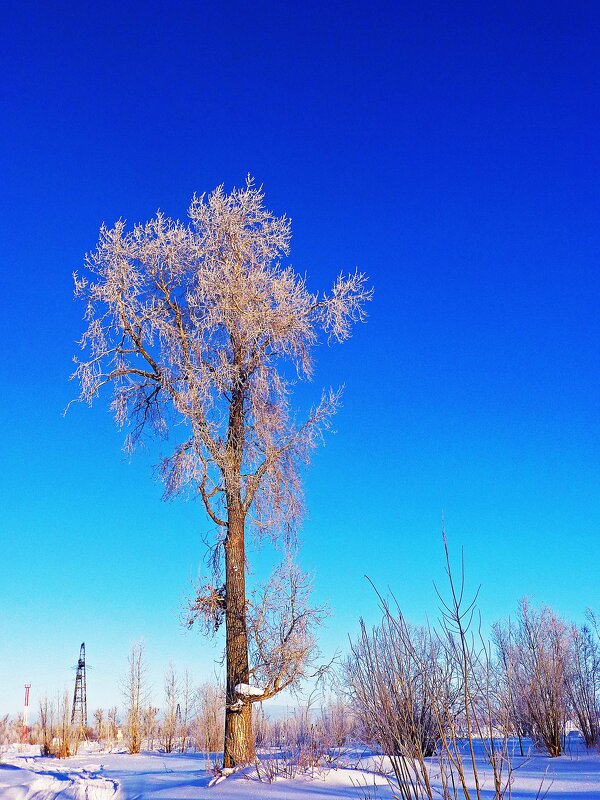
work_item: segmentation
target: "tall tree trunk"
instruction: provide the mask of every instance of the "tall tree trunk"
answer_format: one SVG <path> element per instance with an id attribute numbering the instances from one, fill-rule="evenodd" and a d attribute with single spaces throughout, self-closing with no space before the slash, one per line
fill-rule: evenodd
<path id="1" fill-rule="evenodd" d="M 223 767 L 230 768 L 251 762 L 255 756 L 252 728 L 252 704 L 236 695 L 235 686 L 249 683 L 248 642 L 246 622 L 245 553 L 245 513 L 243 508 L 241 490 L 241 475 L 245 442 L 244 419 L 244 393 L 241 380 L 232 393 L 230 411 L 227 446 L 230 474 L 226 479 L 227 517 L 227 535 L 225 543 L 226 595 L 226 704 Z M 242 361 L 241 349 L 232 340 L 234 355 L 233 365 L 240 374 Z"/>
<path id="2" fill-rule="evenodd" d="M 248 645 L 246 621 L 245 562 L 244 533 L 244 515 L 240 503 L 235 501 L 229 506 L 227 539 L 225 545 L 226 587 L 226 658 L 227 672 L 224 752 L 223 767 L 229 768 L 250 762 L 254 759 L 255 755 L 252 731 L 252 704 L 242 701 L 235 691 L 235 685 L 249 683 L 248 656 Z"/>

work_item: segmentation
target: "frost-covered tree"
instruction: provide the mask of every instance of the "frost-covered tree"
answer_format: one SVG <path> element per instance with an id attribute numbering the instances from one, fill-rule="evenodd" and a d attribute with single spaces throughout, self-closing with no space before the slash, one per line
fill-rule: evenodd
<path id="1" fill-rule="evenodd" d="M 148 749 L 152 750 L 154 749 L 155 741 L 159 734 L 159 729 L 158 718 L 159 708 L 149 704 L 143 709 L 142 716 L 143 739 L 145 739 Z"/>
<path id="2" fill-rule="evenodd" d="M 107 721 L 108 733 L 110 740 L 113 745 L 117 740 L 120 723 L 118 716 L 118 710 L 116 706 L 114 706 L 108 709 L 107 717 Z"/>
<path id="3" fill-rule="evenodd" d="M 249 694 L 235 690 L 250 683 L 246 580 L 246 536 L 249 528 L 273 538 L 292 536 L 303 505 L 298 468 L 307 460 L 339 404 L 340 391 L 326 391 L 301 424 L 289 410 L 292 381 L 312 376 L 313 349 L 322 334 L 340 343 L 350 336 L 352 324 L 364 316 L 364 304 L 371 296 L 362 274 L 340 275 L 329 294 L 321 295 L 308 290 L 305 278 L 280 262 L 288 254 L 291 234 L 290 219 L 275 216 L 265 208 L 263 192 L 249 180 L 245 187 L 226 194 L 221 186 L 210 195 L 192 198 L 188 225 L 161 215 L 128 231 L 122 220 L 112 228 L 102 226 L 98 247 L 85 258 L 86 274 L 76 278 L 76 294 L 86 301 L 87 328 L 80 343 L 86 354 L 78 363 L 75 374 L 81 385 L 80 399 L 90 403 L 107 383 L 114 387 L 112 406 L 118 423 L 130 425 L 126 445 L 132 449 L 146 433 L 172 437 L 172 447 L 160 465 L 167 498 L 191 489 L 199 495 L 217 531 L 216 562 L 224 561 L 224 580 L 207 585 L 197 600 L 197 607 L 213 616 L 216 624 L 224 617 L 226 633 L 226 675 L 225 768 L 252 759 L 251 702 L 274 693 L 289 680 L 289 672 L 279 677 L 264 669 L 270 682 L 264 693 Z M 280 661 L 287 670 L 291 661 L 285 656 Z M 297 662 L 292 658 L 292 672 L 298 676 Z"/>
<path id="4" fill-rule="evenodd" d="M 179 693 L 179 682 L 173 664 L 170 663 L 165 676 L 164 689 L 165 695 L 165 705 L 162 729 L 165 752 L 171 753 L 173 749 L 177 732 L 177 713 Z"/>
<path id="5" fill-rule="evenodd" d="M 127 705 L 127 717 L 126 724 L 129 752 L 134 755 L 140 752 L 142 745 L 144 714 L 144 707 L 147 699 L 148 691 L 144 653 L 144 642 L 133 643 L 128 659 L 128 671 L 122 683 L 123 694 Z"/>
<path id="6" fill-rule="evenodd" d="M 41 756 L 49 756 L 52 752 L 52 746 L 55 730 L 55 703 L 46 695 L 40 700 L 39 707 L 39 719 Z"/>
<path id="7" fill-rule="evenodd" d="M 190 724 L 193 720 L 194 706 L 194 695 L 191 676 L 186 668 L 181 685 L 181 728 L 180 749 L 182 753 L 185 753 L 188 741 L 189 730 Z"/>
<path id="8" fill-rule="evenodd" d="M 509 669 L 508 675 L 513 708 L 517 708 L 521 720 L 520 727 L 530 730 L 535 742 L 552 757 L 560 756 L 563 750 L 563 739 L 569 704 L 568 677 L 570 642 L 570 631 L 566 624 L 547 606 L 537 609 L 524 597 L 519 603 L 516 624 L 495 625 L 495 633 L 504 667 Z"/>
<path id="9" fill-rule="evenodd" d="M 197 713 L 194 721 L 195 741 L 197 748 L 206 753 L 215 753 L 223 748 L 223 725 L 225 698 L 224 687 L 216 683 L 204 683 L 197 691 L 195 702 Z"/>
<path id="10" fill-rule="evenodd" d="M 590 627 L 585 625 L 580 627 L 575 626 L 571 627 L 571 637 L 567 678 L 570 704 L 587 747 L 591 748 L 597 746 L 600 742 L 600 648 Z"/>
<path id="11" fill-rule="evenodd" d="M 106 725 L 104 713 L 104 709 L 98 708 L 93 711 L 94 726 L 96 738 L 98 742 L 102 742 L 105 739 Z"/>

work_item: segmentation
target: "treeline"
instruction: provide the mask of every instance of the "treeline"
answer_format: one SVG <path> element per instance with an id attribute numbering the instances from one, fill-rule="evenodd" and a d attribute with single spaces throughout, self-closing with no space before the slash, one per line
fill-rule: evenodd
<path id="1" fill-rule="evenodd" d="M 39 745 L 41 754 L 66 757 L 76 754 L 82 741 L 96 742 L 104 749 L 125 750 L 130 753 L 137 753 L 144 749 L 160 749 L 167 753 L 191 750 L 213 753 L 222 750 L 224 718 L 224 689 L 216 683 L 208 683 L 192 688 L 191 684 L 179 686 L 174 668 L 168 672 L 171 689 L 165 707 L 160 708 L 148 702 L 125 708 L 123 712 L 116 706 L 108 709 L 96 708 L 90 715 L 90 724 L 84 729 L 71 721 L 71 706 L 68 692 L 53 698 L 44 697 L 39 705 L 37 718 L 24 734 L 22 715 L 0 717 L 0 748 L 18 743 Z M 182 700 L 178 700 L 180 687 Z"/>
<path id="2" fill-rule="evenodd" d="M 88 716 L 88 725 L 84 728 L 72 720 L 72 707 L 68 690 L 53 697 L 45 696 L 39 701 L 37 717 L 25 731 L 22 715 L 0 717 L 0 748 L 17 743 L 39 745 L 41 754 L 65 757 L 76 754 L 82 741 L 92 741 L 107 749 L 123 749 L 130 753 L 138 753 L 143 748 L 152 750 L 158 747 L 168 753 L 190 749 L 213 753 L 222 750 L 224 722 L 224 688 L 216 682 L 207 682 L 195 687 L 188 671 L 179 676 L 174 666 L 170 663 L 164 677 L 164 703 L 160 708 L 150 703 L 150 686 L 148 681 L 143 644 L 134 644 L 128 658 L 128 670 L 120 685 L 124 707 L 96 708 Z"/>
<path id="3" fill-rule="evenodd" d="M 163 705 L 159 708 L 148 701 L 150 692 L 146 676 L 143 647 L 134 644 L 129 657 L 129 672 L 121 687 L 125 700 L 124 707 L 96 708 L 90 715 L 90 725 L 83 730 L 71 721 L 72 709 L 67 691 L 53 698 L 44 697 L 39 704 L 37 719 L 30 727 L 24 743 L 22 715 L 0 717 L 0 747 L 21 743 L 40 746 L 41 755 L 63 757 L 76 754 L 82 741 L 97 743 L 104 750 L 124 751 L 133 754 L 146 750 L 159 750 L 166 753 L 200 752 L 215 755 L 223 752 L 225 700 L 225 687 L 217 682 L 207 682 L 195 687 L 187 671 L 180 677 L 171 663 L 164 676 Z M 274 775 L 294 774 L 310 767 L 315 768 L 332 759 L 355 737 L 358 730 L 355 717 L 343 699 L 332 699 L 326 703 L 311 703 L 291 709 L 287 718 L 270 719 L 261 705 L 253 708 L 253 728 L 257 748 L 278 754 L 260 776 L 264 779 L 271 769 Z"/>

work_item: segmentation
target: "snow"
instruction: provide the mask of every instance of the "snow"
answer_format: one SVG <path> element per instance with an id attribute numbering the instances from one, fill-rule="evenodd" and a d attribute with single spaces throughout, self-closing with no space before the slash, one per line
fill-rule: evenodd
<path id="1" fill-rule="evenodd" d="M 344 760 L 330 769 L 319 769 L 288 779 L 276 778 L 272 784 L 258 781 L 254 767 L 240 770 L 220 781 L 214 781 L 216 756 L 204 754 L 169 754 L 149 752 L 138 755 L 122 753 L 86 753 L 63 760 L 33 756 L 28 753 L 11 752 L 0 754 L 0 800 L 133 800 L 137 798 L 155 798 L 159 800 L 275 800 L 331 800 L 369 797 L 373 800 L 391 800 L 392 794 L 384 777 L 377 773 L 377 768 L 385 765 L 386 759 L 373 754 L 348 753 Z M 532 800 L 546 791 L 548 800 L 600 800 L 600 754 L 587 752 L 581 748 L 556 760 L 537 754 L 514 760 L 513 800 Z M 493 797 L 493 783 L 488 769 L 483 778 L 483 795 L 488 798 Z"/>
<path id="2" fill-rule="evenodd" d="M 68 800 L 110 800 L 118 797 L 119 784 L 116 780 L 100 775 L 97 767 L 71 766 L 72 758 L 62 763 L 58 763 L 54 760 L 17 756 L 7 762 L 0 760 L 0 797 L 6 800 L 51 800 L 58 797 Z"/>
<path id="3" fill-rule="evenodd" d="M 248 697 L 253 696 L 258 697 L 264 695 L 264 689 L 257 687 L 252 686 L 248 684 L 242 683 L 235 686 L 235 692 L 239 695 Z"/>

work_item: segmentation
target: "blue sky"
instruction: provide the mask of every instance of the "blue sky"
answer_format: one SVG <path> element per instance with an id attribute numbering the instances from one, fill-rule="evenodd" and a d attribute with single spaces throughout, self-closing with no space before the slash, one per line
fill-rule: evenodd
<path id="1" fill-rule="evenodd" d="M 270 208 L 293 217 L 292 263 L 315 288 L 328 288 L 340 268 L 368 273 L 376 292 L 368 321 L 344 347 L 320 347 L 314 385 L 301 388 L 297 403 L 303 408 L 323 385 L 347 386 L 336 429 L 305 475 L 308 513 L 302 533 L 304 566 L 315 574 L 315 594 L 333 610 L 321 643 L 327 653 L 343 647 L 361 615 L 374 623 L 378 606 L 364 574 L 384 589 L 390 585 L 410 618 L 421 622 L 437 608 L 431 580 L 442 580 L 441 517 L 456 555 L 463 544 L 472 585 L 482 584 L 481 610 L 488 621 L 510 613 L 524 593 L 579 621 L 588 605 L 600 610 L 598 512 L 600 469 L 599 267 L 600 243 L 598 134 L 600 9 L 595 3 L 449 3 L 213 4 L 194 2 L 128 4 L 45 2 L 5 10 L 1 102 L 2 243 L 3 247 L 0 373 L 2 388 L 0 487 L 0 712 L 19 709 L 24 681 L 32 682 L 32 702 L 72 681 L 80 642 L 87 641 L 90 708 L 119 702 L 118 684 L 131 642 L 144 636 L 158 703 L 168 659 L 200 680 L 211 676 L 220 646 L 181 629 L 178 615 L 202 560 L 209 525 L 197 503 L 164 503 L 151 471 L 160 451 L 152 448 L 128 462 L 104 400 L 61 414 L 77 388 L 68 381 L 83 311 L 72 299 L 71 275 L 95 243 L 100 222 L 146 220 L 158 209 L 183 218 L 192 193 L 242 183 L 248 171 L 264 184 Z M 252 559 L 258 576 L 274 556 L 267 545 Z"/>

